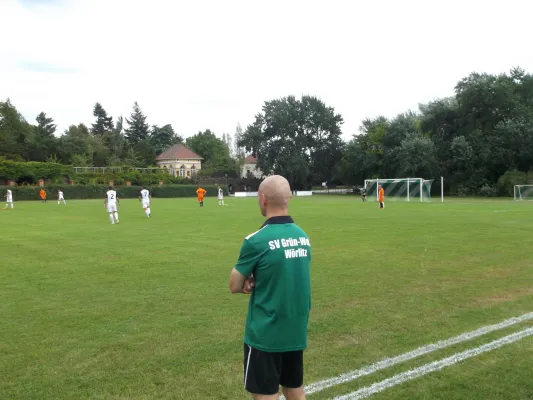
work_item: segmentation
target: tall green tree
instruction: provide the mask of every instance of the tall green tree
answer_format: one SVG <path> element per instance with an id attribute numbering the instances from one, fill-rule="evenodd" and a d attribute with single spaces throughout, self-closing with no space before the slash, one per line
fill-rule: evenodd
<path id="1" fill-rule="evenodd" d="M 233 140 L 233 152 L 232 152 L 234 157 L 239 160 L 244 159 L 246 155 L 245 152 L 245 148 L 240 145 L 239 143 L 241 142 L 243 135 L 243 130 L 240 124 L 238 122 L 235 132 Z"/>
<path id="2" fill-rule="evenodd" d="M 127 142 L 123 134 L 123 117 L 121 116 L 117 118 L 115 125 L 112 130 L 105 132 L 103 136 L 105 142 L 110 154 L 107 165 L 114 166 L 119 165 L 121 159 L 125 154 L 127 150 Z"/>
<path id="3" fill-rule="evenodd" d="M 186 145 L 203 158 L 202 169 L 211 170 L 215 176 L 223 176 L 226 174 L 229 176 L 236 176 L 238 173 L 238 166 L 236 161 L 232 159 L 229 153 L 229 149 L 222 139 L 217 137 L 212 131 L 208 129 L 205 131 L 197 134 L 186 139 Z"/>
<path id="4" fill-rule="evenodd" d="M 228 148 L 230 156 L 232 156 L 233 152 L 233 141 L 232 136 L 228 133 L 223 133 L 223 135 L 222 139 L 225 144 Z"/>
<path id="5" fill-rule="evenodd" d="M 31 153 L 31 161 L 45 161 L 56 152 L 57 139 L 54 135 L 57 129 L 57 125 L 55 125 L 52 118 L 47 117 L 46 113 L 42 112 L 36 117 L 37 124 L 34 129 L 33 150 Z"/>
<path id="6" fill-rule="evenodd" d="M 36 130 L 37 135 L 41 137 L 48 138 L 53 138 L 55 133 L 57 129 L 57 125 L 54 124 L 54 119 L 47 117 L 46 112 L 41 112 L 36 118 L 37 123 Z"/>
<path id="7" fill-rule="evenodd" d="M 130 146 L 133 146 L 139 143 L 148 139 L 150 134 L 150 128 L 146 121 L 147 117 L 145 116 L 137 102 L 135 102 L 133 108 L 130 118 L 126 118 L 126 121 L 129 126 L 125 131 L 125 136 Z"/>
<path id="8" fill-rule="evenodd" d="M 146 167 L 155 165 L 156 152 L 150 137 L 138 142 L 134 146 L 130 147 L 138 154 L 140 163 L 139 167 Z"/>
<path id="9" fill-rule="evenodd" d="M 184 141 L 182 137 L 176 134 L 171 124 L 167 124 L 162 127 L 155 125 L 152 127 L 151 142 L 156 154 L 159 155 L 170 147 L 175 144 L 182 143 Z"/>
<path id="10" fill-rule="evenodd" d="M 91 161 L 92 166 L 102 167 L 107 165 L 107 161 L 111 155 L 111 153 L 106 143 L 105 138 L 101 136 L 91 135 L 87 141 L 87 153 L 86 153 Z"/>
<path id="11" fill-rule="evenodd" d="M 83 124 L 71 125 L 58 140 L 58 156 L 61 161 L 68 164 L 73 163 L 73 155 L 83 155 L 89 159 L 92 164 L 92 155 L 89 157 L 89 140 L 91 135 L 87 126 Z"/>
<path id="12" fill-rule="evenodd" d="M 340 173 L 342 181 L 347 184 L 354 185 L 362 185 L 365 179 L 380 177 L 381 165 L 381 160 L 379 156 L 369 150 L 368 137 L 363 134 L 359 135 L 354 135 L 344 148 L 340 166 Z"/>
<path id="13" fill-rule="evenodd" d="M 283 174 L 295 189 L 300 189 L 322 181 L 328 181 L 333 178 L 333 172 L 341 157 L 342 142 L 341 135 L 342 117 L 318 98 L 310 96 L 304 96 L 297 100 L 293 95 L 276 100 L 265 102 L 261 113 L 257 114 L 255 122 L 249 126 L 237 144 L 258 156 L 258 167 L 265 173 L 272 173 Z"/>
<path id="14" fill-rule="evenodd" d="M 416 133 L 412 133 L 407 135 L 405 139 L 401 143 L 398 153 L 399 175 L 403 177 L 434 177 L 438 176 L 437 162 L 435 146 L 430 138 Z"/>
<path id="15" fill-rule="evenodd" d="M 106 111 L 98 101 L 93 108 L 93 116 L 97 118 L 95 122 L 92 126 L 91 132 L 96 135 L 102 136 L 105 132 L 112 131 L 114 127 L 113 121 L 112 117 L 108 116 Z"/>
<path id="16" fill-rule="evenodd" d="M 8 159 L 19 160 L 31 160 L 31 155 L 34 149 L 34 129 L 23 117 L 9 99 L 4 102 L 0 102 L 0 155 Z"/>

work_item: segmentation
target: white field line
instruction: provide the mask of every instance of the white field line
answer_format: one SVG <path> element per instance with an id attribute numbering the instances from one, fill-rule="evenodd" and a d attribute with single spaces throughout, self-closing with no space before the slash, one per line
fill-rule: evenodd
<path id="1" fill-rule="evenodd" d="M 389 388 L 439 370 L 480 354 L 497 349 L 507 344 L 510 344 L 529 336 L 533 335 L 533 328 L 528 328 L 523 330 L 496 340 L 481 346 L 455 354 L 449 357 L 430 363 L 421 366 L 376 383 L 370 386 L 362 388 L 346 395 L 335 397 L 334 400 L 354 400 L 363 399 Z"/>
<path id="2" fill-rule="evenodd" d="M 305 387 L 305 391 L 307 395 L 318 392 L 331 387 L 342 384 L 390 367 L 395 365 L 430 353 L 457 344 L 485 335 L 491 332 L 497 331 L 522 322 L 533 319 L 533 312 L 505 320 L 497 324 L 486 326 L 473 331 L 464 333 L 457 336 L 420 347 L 414 350 L 391 358 L 386 358 L 374 364 L 330 378 L 313 383 Z M 282 395 L 279 400 L 285 399 Z"/>

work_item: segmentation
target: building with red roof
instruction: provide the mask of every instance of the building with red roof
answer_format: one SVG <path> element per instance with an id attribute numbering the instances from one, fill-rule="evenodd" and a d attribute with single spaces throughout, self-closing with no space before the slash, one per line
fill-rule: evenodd
<path id="1" fill-rule="evenodd" d="M 183 144 L 176 144 L 171 147 L 161 154 L 156 157 L 156 164 L 158 167 L 167 169 L 171 175 L 189 178 L 195 175 L 201 168 L 202 157 L 197 154 Z"/>

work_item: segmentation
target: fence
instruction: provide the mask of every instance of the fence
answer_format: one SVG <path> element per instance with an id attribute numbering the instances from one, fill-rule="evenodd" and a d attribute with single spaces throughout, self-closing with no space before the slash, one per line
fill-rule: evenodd
<path id="1" fill-rule="evenodd" d="M 342 194 L 353 193 L 353 189 L 321 189 L 319 190 L 313 190 L 312 193 L 315 194 Z"/>
<path id="2" fill-rule="evenodd" d="M 234 197 L 256 197 L 258 196 L 258 192 L 235 192 L 234 195 Z M 295 194 L 295 196 L 301 197 L 302 196 L 312 196 L 314 192 L 310 191 L 296 191 Z"/>
<path id="3" fill-rule="evenodd" d="M 143 173 L 162 172 L 163 170 L 157 167 L 151 168 L 143 168 L 113 167 L 72 167 L 76 173 L 99 173 L 104 174 L 107 172 L 135 171 L 140 171 Z"/>

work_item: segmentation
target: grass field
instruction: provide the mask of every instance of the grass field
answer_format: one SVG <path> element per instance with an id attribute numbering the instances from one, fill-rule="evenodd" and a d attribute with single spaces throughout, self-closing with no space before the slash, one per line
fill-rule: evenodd
<path id="1" fill-rule="evenodd" d="M 249 399 L 242 387 L 242 337 L 248 297 L 228 293 L 228 278 L 244 236 L 256 230 L 263 222 L 254 199 L 226 199 L 227 207 L 216 208 L 216 199 L 209 198 L 202 210 L 193 199 L 154 199 L 151 220 L 147 220 L 137 200 L 121 201 L 119 226 L 110 224 L 102 201 L 70 201 L 66 206 L 55 203 L 15 202 L 15 210 L 0 212 L 0 399 Z M 312 277 L 313 306 L 309 328 L 309 348 L 306 354 L 306 384 L 333 377 L 434 342 L 533 311 L 533 204 L 527 202 L 454 200 L 444 203 L 388 203 L 386 210 L 378 210 L 376 203 L 361 203 L 357 197 L 314 197 L 293 199 L 290 211 L 296 222 L 308 232 L 313 250 Z M 376 394 L 372 399 L 533 399 L 533 335 Z M 452 346 L 308 396 L 314 400 L 343 395 L 408 370 L 491 341 L 533 325 L 533 319 Z"/>

